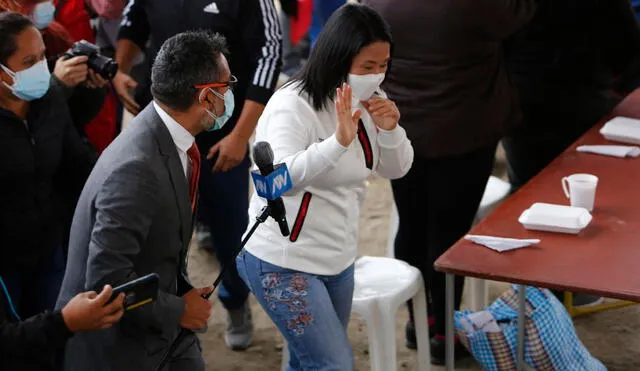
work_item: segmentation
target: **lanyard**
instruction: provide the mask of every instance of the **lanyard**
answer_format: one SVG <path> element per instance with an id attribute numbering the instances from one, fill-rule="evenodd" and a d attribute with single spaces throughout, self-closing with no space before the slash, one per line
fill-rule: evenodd
<path id="1" fill-rule="evenodd" d="M 11 297 L 7 288 L 1 276 L 0 277 L 0 285 L 2 288 L 7 299 L 9 307 L 12 313 L 16 320 L 21 321 L 21 319 L 14 307 Z"/>

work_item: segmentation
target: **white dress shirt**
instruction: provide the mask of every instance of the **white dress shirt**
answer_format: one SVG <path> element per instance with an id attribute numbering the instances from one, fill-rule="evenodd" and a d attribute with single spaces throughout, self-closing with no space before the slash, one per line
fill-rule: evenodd
<path id="1" fill-rule="evenodd" d="M 189 160 L 187 152 L 191 147 L 195 140 L 194 136 L 168 114 L 154 101 L 153 105 L 161 119 L 167 128 L 176 146 L 186 178 L 187 177 Z"/>

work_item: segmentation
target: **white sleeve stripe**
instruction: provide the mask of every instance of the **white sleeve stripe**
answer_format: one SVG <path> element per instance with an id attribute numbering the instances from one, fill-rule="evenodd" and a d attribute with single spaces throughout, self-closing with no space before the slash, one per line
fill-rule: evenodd
<path id="1" fill-rule="evenodd" d="M 253 79 L 253 84 L 265 88 L 270 88 L 273 83 L 276 67 L 280 57 L 279 46 L 279 38 L 280 34 L 278 17 L 275 10 L 275 6 L 271 6 L 266 2 L 271 0 L 259 0 L 264 28 L 265 43 L 260 50 L 262 55 L 259 61 Z"/>
<path id="2" fill-rule="evenodd" d="M 262 56 L 261 61 L 263 62 L 256 71 L 256 74 L 254 78 L 254 85 L 256 85 L 267 88 L 271 86 L 271 81 L 267 79 L 268 75 L 268 71 L 275 69 L 275 63 L 272 52 L 271 47 L 275 39 L 277 43 L 277 26 L 274 21 L 274 6 L 270 7 L 266 1 L 272 1 L 270 0 L 260 0 L 260 9 L 262 12 L 262 18 L 264 22 L 265 30 L 265 44 L 262 48 Z"/>
<path id="3" fill-rule="evenodd" d="M 134 5 L 136 0 L 129 0 L 126 6 L 123 11 L 123 16 L 120 25 L 122 27 L 127 27 L 131 25 L 131 20 L 129 19 L 129 15 L 131 11 L 131 9 Z"/>
<path id="4" fill-rule="evenodd" d="M 260 0 L 260 5 L 263 17 L 263 22 L 265 29 L 265 44 L 262 48 L 262 57 L 259 62 L 254 77 L 254 84 L 266 88 L 270 87 L 270 81 L 265 81 L 268 76 L 268 71 L 275 69 L 275 62 L 272 55 L 270 47 L 274 39 L 274 24 L 272 16 L 273 14 L 268 13 L 269 6 L 264 1 L 266 0 Z"/>

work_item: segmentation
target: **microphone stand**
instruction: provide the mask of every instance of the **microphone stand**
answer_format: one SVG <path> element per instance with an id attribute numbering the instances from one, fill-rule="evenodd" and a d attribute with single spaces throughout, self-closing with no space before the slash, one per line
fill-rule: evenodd
<path id="1" fill-rule="evenodd" d="M 271 208 L 267 204 L 261 211 L 252 227 L 242 241 L 240 247 L 234 253 L 230 263 L 232 264 L 236 257 L 242 250 L 259 225 L 265 222 L 271 214 Z M 156 371 L 161 371 L 171 356 L 186 337 L 194 331 L 182 328 L 179 334 L 162 357 L 154 369 Z M 221 271 L 213 283 L 213 290 L 208 294 L 201 296 L 205 299 L 209 299 L 221 281 L 228 268 L 229 264 L 225 264 L 222 268 Z"/>

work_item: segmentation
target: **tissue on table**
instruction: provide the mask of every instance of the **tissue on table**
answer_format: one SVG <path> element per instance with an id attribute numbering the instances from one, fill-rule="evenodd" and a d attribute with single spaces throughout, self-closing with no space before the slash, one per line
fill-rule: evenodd
<path id="1" fill-rule="evenodd" d="M 601 134 L 608 140 L 634 144 L 640 144 L 640 120 L 623 117 L 615 117 L 604 125 L 600 131 Z"/>
<path id="2" fill-rule="evenodd" d="M 496 237 L 492 236 L 472 235 L 466 235 L 465 239 L 473 242 L 487 247 L 499 252 L 507 251 L 533 245 L 540 243 L 540 239 L 519 239 Z"/>
<path id="3" fill-rule="evenodd" d="M 612 145 L 583 145 L 576 148 L 578 152 L 592 153 L 597 154 L 606 155 L 623 158 L 628 156 L 631 157 L 636 157 L 640 156 L 640 147 L 634 146 Z"/>

